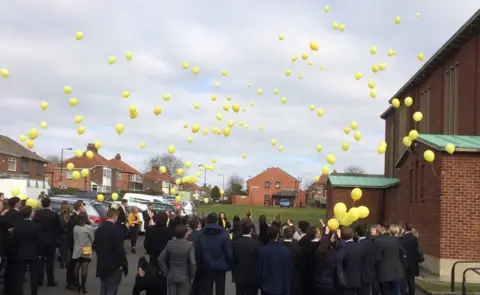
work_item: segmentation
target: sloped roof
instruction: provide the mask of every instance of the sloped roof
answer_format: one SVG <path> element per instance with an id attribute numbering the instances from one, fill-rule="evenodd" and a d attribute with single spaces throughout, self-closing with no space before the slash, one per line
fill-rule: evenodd
<path id="1" fill-rule="evenodd" d="M 298 181 L 297 178 L 294 177 L 283 170 L 281 168 L 277 167 L 270 167 L 272 168 L 268 168 L 264 171 L 249 179 L 247 180 L 250 181 L 258 177 L 259 177 L 268 172 L 272 172 L 273 171 L 279 173 L 281 173 L 287 176 L 293 180 L 296 181 Z"/>
<path id="2" fill-rule="evenodd" d="M 182 185 L 185 191 L 186 190 L 193 191 L 200 190 L 200 188 L 197 184 L 193 183 L 186 183 Z"/>
<path id="3" fill-rule="evenodd" d="M 357 188 L 355 187 L 361 188 L 365 188 L 382 189 L 394 186 L 400 183 L 399 179 L 395 178 L 388 178 L 381 176 L 357 176 L 335 175 L 329 175 L 327 181 L 334 187 Z"/>
<path id="4" fill-rule="evenodd" d="M 151 169 L 151 170 L 147 172 L 142 176 L 144 176 L 144 180 L 147 180 L 151 182 L 163 181 L 175 183 L 175 178 L 167 174 L 163 174 L 161 173 L 156 169 Z"/>
<path id="5" fill-rule="evenodd" d="M 439 151 L 446 151 L 445 147 L 448 143 L 455 145 L 455 151 L 460 152 L 480 152 L 480 136 L 466 136 L 454 135 L 432 134 L 420 134 L 416 140 Z"/>
<path id="6" fill-rule="evenodd" d="M 10 156 L 20 158 L 24 158 L 38 161 L 47 163 L 48 161 L 35 153 L 31 151 L 19 143 L 8 137 L 0 134 L 0 153 Z"/>
<path id="7" fill-rule="evenodd" d="M 111 167 L 110 162 L 105 158 L 97 153 L 93 151 L 92 152 L 94 156 L 92 159 L 87 158 L 85 154 L 80 158 L 74 157 L 76 156 L 67 159 L 63 161 L 65 165 L 69 163 L 73 163 L 75 166 L 75 168 L 92 168 L 96 166 Z"/>
<path id="8" fill-rule="evenodd" d="M 110 166 L 119 170 L 124 173 L 129 173 L 138 175 L 142 175 L 141 173 L 131 166 L 123 161 L 118 159 L 113 158 L 109 160 Z"/>

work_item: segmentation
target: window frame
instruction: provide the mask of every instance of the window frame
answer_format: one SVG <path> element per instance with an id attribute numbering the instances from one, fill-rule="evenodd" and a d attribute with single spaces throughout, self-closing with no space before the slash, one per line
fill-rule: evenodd
<path id="1" fill-rule="evenodd" d="M 276 189 L 280 189 L 281 183 L 280 181 L 276 181 L 275 183 L 275 187 Z"/>
<path id="2" fill-rule="evenodd" d="M 17 170 L 17 159 L 13 157 L 9 157 L 7 161 L 7 167 L 8 171 L 12 172 L 16 172 Z M 11 168 L 10 165 L 13 164 L 14 168 Z"/>
<path id="3" fill-rule="evenodd" d="M 270 188 L 270 181 L 265 181 L 265 188 Z"/>
<path id="4" fill-rule="evenodd" d="M 28 159 L 22 159 L 21 162 L 21 172 L 24 173 L 29 173 L 29 168 L 30 164 Z"/>
<path id="5" fill-rule="evenodd" d="M 457 133 L 458 123 L 458 111 L 459 89 L 459 63 L 457 62 L 451 67 L 447 69 L 444 73 L 443 113 L 443 133 L 447 135 L 453 135 Z"/>

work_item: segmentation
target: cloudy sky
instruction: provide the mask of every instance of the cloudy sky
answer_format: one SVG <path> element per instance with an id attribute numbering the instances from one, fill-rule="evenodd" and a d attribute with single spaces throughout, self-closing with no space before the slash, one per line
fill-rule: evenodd
<path id="1" fill-rule="evenodd" d="M 207 183 L 222 184 L 221 173 L 227 176 L 236 173 L 246 179 L 268 167 L 279 167 L 308 183 L 316 175 L 320 175 L 327 153 L 335 154 L 338 160 L 332 168 L 342 172 L 349 165 L 358 165 L 370 173 L 382 173 L 384 159 L 375 150 L 384 137 L 384 122 L 378 117 L 388 106 L 388 100 L 422 64 L 416 58 L 417 53 L 424 52 L 426 60 L 479 8 L 478 0 L 463 0 L 461 5 L 453 1 L 416 0 L 396 1 L 373 0 L 297 1 L 278 0 L 140 1 L 108 0 L 40 1 L 5 1 L 0 12 L 0 68 L 9 69 L 10 79 L 0 79 L 0 132 L 17 140 L 31 128 L 40 130 L 34 150 L 44 156 L 60 154 L 61 148 L 84 149 L 88 142 L 102 140 L 104 147 L 100 153 L 109 159 L 119 152 L 123 159 L 139 170 L 146 170 L 145 161 L 154 154 L 166 152 L 170 145 L 176 145 L 176 155 L 197 165 L 216 159 L 215 170 L 207 175 Z M 197 123 L 202 128 L 224 128 L 230 119 L 236 121 L 230 136 L 193 134 L 190 127 Z M 362 137 L 359 143 L 342 129 L 354 120 L 358 122 Z M 79 137 L 74 119 L 75 115 L 83 115 L 86 133 Z M 246 108 L 245 112 L 225 112 L 222 107 L 225 103 L 236 103 Z M 371 100 L 367 83 L 371 79 L 376 82 L 377 98 Z M 386 62 L 386 70 L 378 74 L 371 73 L 371 65 Z M 129 105 L 135 105 L 139 113 L 135 121 L 129 118 Z M 312 104 L 325 110 L 321 118 L 308 109 Z M 345 32 L 332 30 L 333 22 L 346 25 Z M 119 123 L 125 124 L 124 134 L 118 136 L 114 126 Z M 309 49 L 310 40 L 316 40 L 320 48 L 317 53 Z M 269 143 L 274 138 L 284 149 L 281 153 Z M 78 98 L 78 107 L 69 107 L 69 97 Z M 163 112 L 158 117 L 153 114 L 154 106 L 162 106 Z M 48 110 L 42 111 L 39 104 L 43 99 L 49 103 Z M 303 52 L 308 53 L 311 66 L 300 58 Z M 340 148 L 345 141 L 352 144 L 347 153 Z M 128 63 L 124 57 L 127 51 L 133 52 L 133 59 Z M 83 41 L 74 40 L 78 30 L 84 33 Z M 65 84 L 73 89 L 71 96 L 63 93 Z M 396 57 L 386 57 L 389 48 L 397 51 Z M 117 61 L 113 66 L 108 63 L 108 56 L 115 56 Z M 368 53 L 371 46 L 377 46 L 377 56 Z M 363 72 L 363 79 L 356 81 L 353 74 Z M 122 91 L 131 91 L 129 99 L 122 98 Z M 40 129 L 41 120 L 48 122 L 48 129 Z M 169 102 L 161 99 L 166 92 L 172 96 Z M 402 17 L 400 26 L 393 23 L 396 16 Z M 216 121 L 216 113 L 223 113 L 223 121 Z M 320 154 L 315 149 L 319 143 L 325 148 Z M 199 76 L 192 73 L 192 67 L 200 68 Z M 148 145 L 144 150 L 138 147 L 142 140 Z M 289 68 L 293 74 L 288 77 L 283 73 Z M 182 66 L 186 61 L 191 66 L 187 71 Z M 324 5 L 331 7 L 329 13 L 324 12 Z M 288 98 L 286 104 L 281 103 L 281 96 Z M 219 98 L 214 102 L 209 98 L 214 94 Z M 222 69 L 228 71 L 226 78 L 221 75 Z M 257 95 L 257 88 L 263 89 L 263 95 Z M 248 129 L 238 126 L 240 122 L 248 125 Z M 189 136 L 195 138 L 191 144 L 186 141 Z M 216 81 L 221 85 L 217 90 L 213 85 Z M 300 56 L 293 64 L 292 56 Z M 272 93 L 276 87 L 280 95 Z M 196 102 L 201 109 L 193 109 Z"/>

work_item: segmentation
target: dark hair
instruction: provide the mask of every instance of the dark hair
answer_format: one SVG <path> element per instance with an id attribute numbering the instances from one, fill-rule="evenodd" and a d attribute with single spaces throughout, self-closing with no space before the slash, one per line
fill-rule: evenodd
<path id="1" fill-rule="evenodd" d="M 109 208 L 107 211 L 107 215 L 106 213 L 107 218 L 113 218 L 118 216 L 118 210 L 115 208 L 111 208 L 113 207 Z"/>
<path id="2" fill-rule="evenodd" d="M 51 203 L 51 199 L 48 197 L 43 197 L 41 200 L 41 205 L 43 208 L 47 208 L 50 207 Z"/>
<path id="3" fill-rule="evenodd" d="M 286 226 L 283 230 L 283 235 L 285 239 L 292 239 L 294 234 L 294 229 L 290 226 Z"/>
<path id="4" fill-rule="evenodd" d="M 253 230 L 254 226 L 253 222 L 249 219 L 248 218 L 243 220 L 242 219 L 241 225 L 241 229 L 243 234 L 251 234 Z"/>
<path id="5" fill-rule="evenodd" d="M 167 225 L 168 219 L 169 217 L 167 213 L 165 212 L 160 212 L 155 216 L 154 220 L 155 222 L 155 226 L 162 227 L 166 227 Z"/>
<path id="6" fill-rule="evenodd" d="M 224 219 L 226 222 L 228 220 L 226 214 L 224 212 L 220 212 L 218 215 L 218 220 L 221 220 L 221 216 L 223 213 Z"/>
<path id="7" fill-rule="evenodd" d="M 2 192 L 0 192 L 0 197 L 4 196 L 4 193 Z"/>
<path id="8" fill-rule="evenodd" d="M 218 218 L 216 213 L 212 212 L 211 214 L 210 212 L 206 218 L 206 223 L 209 224 L 213 223 L 217 223 L 217 220 Z"/>
<path id="9" fill-rule="evenodd" d="M 366 227 L 363 225 L 358 225 L 355 227 L 355 231 L 358 237 L 365 237 L 366 235 Z"/>
<path id="10" fill-rule="evenodd" d="M 321 265 L 323 265 L 327 264 L 328 260 L 328 253 L 332 248 L 336 248 L 336 239 L 333 243 L 331 238 L 336 236 L 335 231 L 331 231 L 328 235 L 328 239 L 321 239 L 318 247 L 316 253 L 317 262 Z"/>
<path id="11" fill-rule="evenodd" d="M 83 226 L 89 223 L 89 219 L 87 213 L 85 212 L 80 212 L 78 215 L 78 224 L 79 226 Z"/>
<path id="12" fill-rule="evenodd" d="M 259 218 L 259 222 L 260 226 L 262 224 L 267 224 L 266 220 L 266 216 L 264 215 L 260 215 Z"/>
<path id="13" fill-rule="evenodd" d="M 341 229 L 341 237 L 344 241 L 345 240 L 353 239 L 354 233 L 353 229 L 350 226 L 346 226 Z"/>
<path id="14" fill-rule="evenodd" d="M 13 197 L 9 199 L 8 200 L 8 206 L 11 208 L 17 207 L 16 206 L 19 202 L 20 204 L 20 199 L 17 197 Z"/>
<path id="15" fill-rule="evenodd" d="M 233 219 L 233 223 L 236 223 L 240 222 L 240 217 L 238 215 L 234 215 Z"/>
<path id="16" fill-rule="evenodd" d="M 267 230 L 267 238 L 271 241 L 273 241 L 277 239 L 279 235 L 279 228 L 277 226 L 271 225 Z"/>
<path id="17" fill-rule="evenodd" d="M 301 232 L 306 234 L 307 232 L 308 227 L 310 226 L 309 222 L 302 220 L 298 222 L 298 226 L 301 231 Z"/>
<path id="18" fill-rule="evenodd" d="M 412 231 L 413 227 L 412 223 L 410 222 L 406 222 L 404 226 L 404 230 L 407 231 Z"/>
<path id="19" fill-rule="evenodd" d="M 30 206 L 26 206 L 22 207 L 19 211 L 20 215 L 24 218 L 30 218 L 32 214 L 33 210 L 34 209 Z"/>
<path id="20" fill-rule="evenodd" d="M 281 222 L 280 214 L 276 214 L 274 220 L 280 222 Z"/>
<path id="21" fill-rule="evenodd" d="M 317 228 L 315 226 L 311 225 L 309 225 L 306 231 L 305 233 L 304 231 L 307 240 L 311 241 L 316 238 Z"/>
<path id="22" fill-rule="evenodd" d="M 73 206 L 74 210 L 77 211 L 81 209 L 84 205 L 83 201 L 79 200 L 75 202 Z"/>
<path id="23" fill-rule="evenodd" d="M 176 226 L 174 230 L 174 235 L 176 238 L 177 239 L 181 239 L 185 238 L 185 234 L 186 235 L 188 231 L 187 227 L 181 224 L 177 226 Z"/>
<path id="24" fill-rule="evenodd" d="M 152 202 L 148 202 L 147 205 L 148 206 L 153 206 L 153 203 Z"/>
<path id="25" fill-rule="evenodd" d="M 273 220 L 271 225 L 273 225 L 279 228 L 280 230 L 281 226 L 281 222 L 277 220 Z"/>
<path id="26" fill-rule="evenodd" d="M 189 225 L 192 230 L 196 230 L 198 227 L 200 223 L 200 219 L 196 216 L 194 216 L 190 219 L 189 224 Z"/>
<path id="27" fill-rule="evenodd" d="M 126 199 L 122 199 L 121 202 L 122 206 L 123 205 L 128 203 L 128 200 Z"/>

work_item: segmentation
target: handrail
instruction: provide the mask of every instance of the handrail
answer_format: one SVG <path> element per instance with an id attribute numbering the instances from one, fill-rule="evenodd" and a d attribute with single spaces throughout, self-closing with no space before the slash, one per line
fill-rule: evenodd
<path id="1" fill-rule="evenodd" d="M 463 271 L 462 278 L 462 295 L 466 295 L 467 294 L 466 291 L 467 291 L 466 289 L 467 285 L 466 280 L 466 275 L 468 271 L 472 271 L 476 273 L 476 274 L 480 276 L 480 267 L 471 267 L 473 268 L 468 268 Z"/>
<path id="2" fill-rule="evenodd" d="M 451 292 L 455 292 L 455 269 L 458 264 L 475 263 L 480 263 L 480 261 L 476 260 L 466 260 L 462 261 L 458 261 L 456 262 L 452 265 L 451 274 L 450 290 Z"/>

